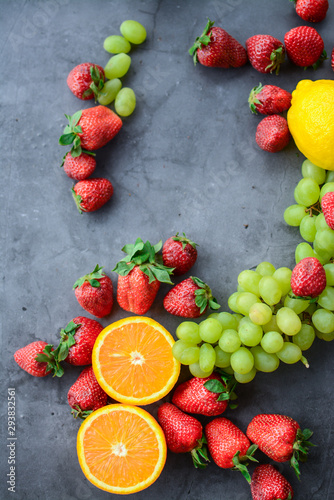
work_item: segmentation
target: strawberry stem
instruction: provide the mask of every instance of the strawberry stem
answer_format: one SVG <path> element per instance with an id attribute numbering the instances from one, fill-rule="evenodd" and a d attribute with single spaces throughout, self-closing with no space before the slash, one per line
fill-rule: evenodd
<path id="1" fill-rule="evenodd" d="M 196 65 L 198 61 L 197 54 L 197 50 L 202 48 L 202 45 L 207 46 L 211 40 L 211 35 L 209 32 L 214 24 L 214 22 L 212 22 L 208 17 L 208 21 L 203 32 L 201 36 L 196 38 L 194 45 L 189 49 L 189 54 L 193 57 L 194 65 Z"/>
<path id="2" fill-rule="evenodd" d="M 100 283 L 98 280 L 104 277 L 106 275 L 102 272 L 103 266 L 100 267 L 97 263 L 92 273 L 85 275 L 77 280 L 73 285 L 73 289 L 82 286 L 83 283 L 87 281 L 91 286 L 96 288 L 100 287 Z"/>

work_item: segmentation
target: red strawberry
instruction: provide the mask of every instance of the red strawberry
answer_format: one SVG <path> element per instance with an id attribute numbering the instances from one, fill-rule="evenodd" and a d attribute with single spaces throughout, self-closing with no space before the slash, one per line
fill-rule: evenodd
<path id="1" fill-rule="evenodd" d="M 259 123 L 257 127 L 256 134 L 256 142 L 261 149 L 273 153 L 278 152 L 288 145 L 290 141 L 291 136 L 289 130 L 287 120 L 283 117 L 279 115 L 275 114 L 274 115 L 270 115 L 262 119 Z"/>
<path id="2" fill-rule="evenodd" d="M 43 341 L 35 341 L 22 348 L 21 348 L 14 353 L 14 358 L 17 364 L 24 370 L 28 373 L 36 377 L 43 377 L 54 371 L 52 364 L 52 355 L 48 358 L 47 352 L 44 350 L 50 348 L 50 353 L 53 346 L 50 345 Z M 42 355 L 42 360 L 44 356 L 46 361 L 40 361 L 36 360 Z"/>
<path id="3" fill-rule="evenodd" d="M 203 378 L 194 377 L 187 381 L 180 384 L 174 392 L 172 399 L 172 403 L 182 410 L 188 413 L 194 413 L 209 416 L 216 416 L 221 414 L 226 410 L 230 396 L 234 389 L 235 385 L 231 381 L 230 377 L 221 376 L 217 373 L 212 373 L 209 377 Z"/>
<path id="4" fill-rule="evenodd" d="M 248 100 L 249 106 L 252 112 L 256 114 L 258 112 L 262 114 L 267 115 L 278 114 L 289 109 L 291 105 L 291 99 L 292 97 L 290 93 L 276 86 L 272 85 L 264 85 L 263 87 L 261 83 L 252 89 L 249 96 Z"/>
<path id="5" fill-rule="evenodd" d="M 164 244 L 162 250 L 163 262 L 165 266 L 173 268 L 173 275 L 182 275 L 189 271 L 191 267 L 195 264 L 197 257 L 197 253 L 196 244 L 186 237 L 184 233 L 180 237 L 177 232 L 176 235 L 167 239 Z"/>
<path id="6" fill-rule="evenodd" d="M 258 446 L 260 450 L 273 460 L 280 462 L 290 461 L 291 466 L 294 468 L 298 478 L 300 473 L 298 462 L 299 458 L 305 460 L 308 452 L 308 446 L 312 445 L 307 441 L 312 435 L 311 431 L 307 429 L 302 431 L 298 423 L 290 417 L 284 415 L 274 414 L 259 414 L 252 419 L 248 426 L 246 433 L 249 439 Z"/>
<path id="7" fill-rule="evenodd" d="M 255 468 L 251 480 L 251 491 L 253 500 L 293 500 L 293 490 L 290 484 L 280 472 L 270 464 L 262 464 Z"/>
<path id="8" fill-rule="evenodd" d="M 103 326 L 95 320 L 81 316 L 79 316 L 71 320 L 65 328 L 60 331 L 61 340 L 59 346 L 57 347 L 55 355 L 59 361 L 65 361 L 73 365 L 79 366 L 91 364 L 92 362 L 92 352 L 96 339 L 101 331 L 103 330 Z"/>
<path id="9" fill-rule="evenodd" d="M 322 212 L 323 212 L 326 222 L 330 229 L 334 229 L 334 192 L 328 192 L 322 197 L 321 204 Z"/>
<path id="10" fill-rule="evenodd" d="M 72 194 L 79 212 L 92 212 L 99 209 L 108 201 L 109 201 L 113 194 L 113 187 L 110 181 L 104 178 L 94 178 L 90 179 L 87 179 L 77 182 L 72 189 Z"/>
<path id="11" fill-rule="evenodd" d="M 331 66 L 334 72 L 334 47 L 331 54 Z"/>
<path id="12" fill-rule="evenodd" d="M 220 306 L 212 295 L 211 288 L 197 277 L 189 277 L 173 287 L 166 295 L 163 301 L 163 304 L 166 311 L 174 315 L 189 318 L 195 318 L 204 314 L 208 307 L 212 309 L 218 309 Z"/>
<path id="13" fill-rule="evenodd" d="M 80 305 L 88 312 L 96 317 L 101 318 L 110 314 L 113 304 L 113 285 L 111 279 L 102 272 L 103 267 L 96 265 L 96 266 L 92 273 L 86 275 L 76 281 L 73 287 L 75 290 L 75 295 Z"/>
<path id="14" fill-rule="evenodd" d="M 241 44 L 222 28 L 218 27 L 213 27 L 214 23 L 209 20 L 201 36 L 196 38 L 195 44 L 189 49 L 189 53 L 193 56 L 194 64 L 198 62 L 205 66 L 226 68 L 243 66 L 247 61 L 247 54 L 245 49 Z"/>
<path id="15" fill-rule="evenodd" d="M 250 484 L 251 479 L 246 466 L 242 463 L 248 460 L 257 461 L 252 457 L 258 446 L 252 446 L 246 435 L 233 423 L 229 420 L 223 417 L 219 417 L 208 423 L 205 428 L 205 434 L 209 451 L 215 463 L 220 467 L 226 469 L 239 469 Z"/>
<path id="16" fill-rule="evenodd" d="M 90 63 L 82 63 L 73 68 L 70 72 L 67 78 L 67 82 L 68 86 L 72 92 L 75 96 L 82 100 L 88 100 L 94 97 L 95 90 L 100 90 L 103 88 L 105 77 L 104 70 L 101 66 Z"/>
<path id="17" fill-rule="evenodd" d="M 263 35 L 255 35 L 247 39 L 246 44 L 247 54 L 250 62 L 254 69 L 262 73 L 272 73 L 274 70 L 277 75 L 279 73 L 280 65 L 285 61 L 285 51 L 283 43 L 279 40 L 270 35 Z"/>
<path id="18" fill-rule="evenodd" d="M 320 35 L 313 27 L 305 26 L 299 26 L 292 29 L 285 34 L 284 39 L 287 55 L 294 64 L 306 68 L 312 66 L 315 70 L 325 58 L 326 60 L 326 53 L 324 50 L 324 42 Z"/>
<path id="19" fill-rule="evenodd" d="M 175 453 L 185 453 L 190 452 L 192 457 L 195 468 L 205 468 L 207 464 L 202 460 L 208 461 L 206 449 L 203 445 L 202 434 L 202 425 L 197 419 L 184 413 L 171 403 L 166 402 L 159 407 L 157 417 L 165 435 L 167 446 L 169 450 Z"/>
<path id="20" fill-rule="evenodd" d="M 290 0 L 295 2 L 296 13 L 305 21 L 310 22 L 319 22 L 323 20 L 326 16 L 327 11 L 329 6 L 328 0 Z"/>
<path id="21" fill-rule="evenodd" d="M 118 133 L 122 126 L 122 122 L 121 118 L 106 106 L 99 105 L 99 106 L 89 108 L 76 112 L 73 116 L 65 115 L 70 124 L 65 127 L 63 135 L 59 138 L 59 144 L 64 146 L 73 144 L 71 151 L 73 156 L 79 156 L 84 148 L 90 151 L 99 149 L 108 143 Z"/>
<path id="22" fill-rule="evenodd" d="M 94 171 L 96 167 L 96 161 L 94 157 L 96 155 L 93 153 L 89 153 L 82 152 L 79 156 L 73 157 L 70 152 L 64 156 L 62 165 L 66 174 L 71 178 L 77 180 L 83 180 L 88 178 Z"/>
<path id="23" fill-rule="evenodd" d="M 94 373 L 93 368 L 90 366 L 83 370 L 74 384 L 70 388 L 67 396 L 69 405 L 72 409 L 71 414 L 76 418 L 86 418 L 91 413 L 107 404 L 108 395 L 103 390 L 98 383 Z"/>
<path id="24" fill-rule="evenodd" d="M 293 269 L 290 282 L 292 291 L 296 296 L 303 297 L 309 297 L 314 298 L 319 296 L 326 287 L 326 276 L 325 269 L 317 258 L 313 257 L 308 257 L 301 260 Z"/>
<path id="25" fill-rule="evenodd" d="M 153 247 L 148 240 L 145 244 L 139 237 L 134 244 L 125 245 L 121 250 L 128 254 L 112 270 L 119 274 L 117 289 L 117 301 L 120 307 L 127 311 L 130 311 L 140 315 L 145 314 L 151 307 L 162 282 L 171 284 L 170 276 L 172 269 L 162 265 L 156 259 L 157 252 L 161 249 L 162 245 L 161 241 Z"/>

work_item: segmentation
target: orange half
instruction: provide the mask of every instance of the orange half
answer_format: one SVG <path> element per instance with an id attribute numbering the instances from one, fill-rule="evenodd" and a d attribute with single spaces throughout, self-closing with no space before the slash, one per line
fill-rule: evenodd
<path id="1" fill-rule="evenodd" d="M 80 426 L 77 438 L 77 452 L 80 465 L 84 474 L 89 481 L 97 487 L 108 492 L 119 494 L 128 494 L 140 491 L 151 485 L 160 475 L 165 464 L 167 451 L 164 433 L 155 419 L 146 411 L 141 408 L 119 404 L 105 406 L 97 410 L 88 416 Z"/>
<path id="2" fill-rule="evenodd" d="M 169 393 L 177 381 L 180 371 L 180 364 L 173 356 L 171 349 L 174 343 L 173 337 L 161 324 L 150 318 L 138 316 L 133 316 L 118 321 L 105 328 L 99 335 L 95 343 L 92 356 L 92 363 L 94 372 L 97 379 L 104 391 L 117 401 L 127 404 L 136 405 L 147 405 L 159 400 Z"/>

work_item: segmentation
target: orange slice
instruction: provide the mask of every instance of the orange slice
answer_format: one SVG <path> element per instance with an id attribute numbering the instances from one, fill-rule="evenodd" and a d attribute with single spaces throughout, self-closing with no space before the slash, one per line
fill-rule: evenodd
<path id="1" fill-rule="evenodd" d="M 95 343 L 92 356 L 93 369 L 98 382 L 107 394 L 117 401 L 133 405 L 146 405 L 157 401 L 169 393 L 177 381 L 180 371 L 180 364 L 173 356 L 171 349 L 174 343 L 173 337 L 163 326 L 151 318 L 138 316 L 133 316 L 118 321 L 106 327 L 99 335 Z"/>
<path id="2" fill-rule="evenodd" d="M 118 494 L 128 494 L 140 491 L 151 485 L 160 475 L 165 464 L 167 450 L 164 434 L 158 423 L 145 409 L 121 404 L 112 404 L 99 409 L 89 415 L 81 425 L 77 438 L 77 450 L 79 462 L 84 474 L 89 481 L 102 490 Z"/>

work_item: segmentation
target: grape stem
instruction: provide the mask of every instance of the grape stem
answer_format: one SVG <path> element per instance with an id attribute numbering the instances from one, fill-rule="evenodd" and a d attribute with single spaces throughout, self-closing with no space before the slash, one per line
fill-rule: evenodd
<path id="1" fill-rule="evenodd" d="M 309 364 L 307 359 L 303 356 L 302 355 L 301 360 L 302 362 L 306 368 L 309 368 Z"/>

